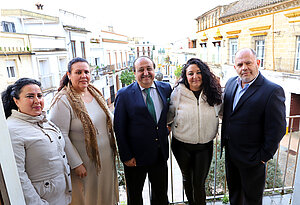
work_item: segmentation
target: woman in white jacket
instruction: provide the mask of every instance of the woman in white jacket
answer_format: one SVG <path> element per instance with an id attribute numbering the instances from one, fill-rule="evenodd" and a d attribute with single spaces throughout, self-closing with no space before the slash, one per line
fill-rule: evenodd
<path id="1" fill-rule="evenodd" d="M 209 171 L 212 158 L 213 148 L 213 140 L 217 134 L 219 120 L 218 115 L 222 102 L 221 91 L 221 87 L 217 78 L 210 70 L 208 66 L 199 59 L 193 57 L 183 66 L 182 70 L 181 79 L 175 87 L 173 92 L 172 92 L 168 117 L 168 122 L 172 123 L 171 127 L 173 135 L 171 145 L 173 153 L 178 163 L 182 173 L 185 192 L 190 205 L 204 205 L 206 197 L 205 190 L 205 180 Z"/>
<path id="2" fill-rule="evenodd" d="M 2 98 L 3 104 L 13 148 L 22 188 L 26 204 L 31 205 L 68 205 L 71 201 L 71 190 L 70 171 L 65 152 L 64 153 L 65 142 L 61 132 L 54 124 L 47 120 L 45 112 L 43 111 L 44 103 L 43 95 L 41 89 L 41 83 L 33 79 L 26 78 L 22 78 L 11 85 L 2 93 Z"/>

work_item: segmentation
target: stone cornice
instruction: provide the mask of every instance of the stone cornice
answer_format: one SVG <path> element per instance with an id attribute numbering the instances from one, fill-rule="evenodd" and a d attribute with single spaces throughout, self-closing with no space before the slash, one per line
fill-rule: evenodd
<path id="1" fill-rule="evenodd" d="M 233 31 L 229 31 L 225 33 L 229 35 L 237 34 L 241 33 L 241 30 L 235 30 Z"/>
<path id="2" fill-rule="evenodd" d="M 291 18 L 300 16 L 300 11 L 295 11 L 297 12 L 293 12 L 285 14 L 286 17 Z"/>
<path id="3" fill-rule="evenodd" d="M 112 43 L 127 44 L 130 42 L 118 40 L 110 39 L 103 38 L 102 41 L 103 42 Z"/>
<path id="4" fill-rule="evenodd" d="M 240 36 L 236 35 L 231 35 L 233 36 L 227 36 L 227 38 L 238 38 Z"/>
<path id="5" fill-rule="evenodd" d="M 12 16 L 23 17 L 26 19 L 38 19 L 47 21 L 57 23 L 59 22 L 59 18 L 54 16 L 47 15 L 34 12 L 21 9 L 2 9 L 1 11 L 1 15 L 4 16 L 8 16 L 8 17 Z"/>
<path id="6" fill-rule="evenodd" d="M 89 31 L 84 28 L 77 27 L 69 25 L 63 25 L 63 27 L 65 30 L 77 32 L 80 32 L 87 33 L 92 31 Z"/>
<path id="7" fill-rule="evenodd" d="M 267 32 L 258 32 L 260 33 L 255 33 L 249 35 L 251 36 L 266 36 L 267 34 Z"/>
<path id="8" fill-rule="evenodd" d="M 289 23 L 299 23 L 300 21 L 300 20 L 296 20 L 292 21 L 289 21 Z"/>
<path id="9" fill-rule="evenodd" d="M 246 11 L 236 14 L 228 16 L 222 17 L 220 17 L 220 20 L 224 23 L 226 23 L 234 21 L 242 20 L 242 19 L 254 17 L 269 14 L 275 12 L 277 12 L 291 8 L 298 7 L 299 7 L 300 3 L 300 0 L 289 0 L 291 1 L 287 1 L 275 4 L 270 5 L 260 8 L 248 11 Z"/>
<path id="10" fill-rule="evenodd" d="M 101 30 L 101 32 L 106 33 L 112 34 L 124 37 L 128 38 L 128 36 L 116 33 L 109 31 Z"/>
<path id="11" fill-rule="evenodd" d="M 267 25 L 269 26 L 263 26 L 250 28 L 248 29 L 253 32 L 255 31 L 259 31 L 268 30 L 271 28 L 271 25 Z"/>

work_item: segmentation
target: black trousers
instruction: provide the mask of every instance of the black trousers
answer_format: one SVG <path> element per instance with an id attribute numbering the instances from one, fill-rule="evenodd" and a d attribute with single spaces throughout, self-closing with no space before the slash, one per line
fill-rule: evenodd
<path id="1" fill-rule="evenodd" d="M 265 164 L 261 162 L 258 162 L 257 165 L 251 166 L 243 166 L 231 158 L 227 149 L 225 146 L 225 157 L 226 175 L 228 184 L 230 204 L 233 205 L 262 205 L 264 186 L 265 186 L 266 170 Z"/>
<path id="2" fill-rule="evenodd" d="M 160 159 L 158 162 L 150 166 L 146 166 L 128 167 L 124 164 L 125 177 L 126 181 L 127 195 L 127 205 L 143 205 L 143 201 L 142 194 L 144 184 L 147 173 L 151 186 L 151 195 L 150 197 L 151 205 L 169 205 L 167 193 L 168 185 L 168 173 L 167 162 Z"/>
<path id="3" fill-rule="evenodd" d="M 212 158 L 213 150 L 213 141 L 205 144 L 192 144 L 184 143 L 180 141 L 173 137 L 171 145 L 173 153 L 177 161 L 182 173 L 184 187 L 187 198 L 190 205 L 206 205 L 205 181 L 207 177 L 209 170 Z"/>

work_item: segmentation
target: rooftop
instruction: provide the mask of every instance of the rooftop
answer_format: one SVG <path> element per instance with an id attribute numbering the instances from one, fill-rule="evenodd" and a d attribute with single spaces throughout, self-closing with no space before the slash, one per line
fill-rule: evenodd
<path id="1" fill-rule="evenodd" d="M 228 8 L 221 16 L 221 18 L 231 16 L 237 14 L 242 13 L 246 11 L 254 10 L 259 8 L 274 4 L 287 1 L 291 1 L 289 0 L 256 0 L 252 1 L 246 0 L 239 0 L 239 1 L 234 4 L 233 4 L 230 6 Z"/>

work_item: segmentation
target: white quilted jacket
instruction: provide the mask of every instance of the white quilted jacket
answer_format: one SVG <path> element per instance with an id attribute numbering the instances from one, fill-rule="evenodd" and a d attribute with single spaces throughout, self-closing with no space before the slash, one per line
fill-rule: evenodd
<path id="1" fill-rule="evenodd" d="M 172 127 L 173 136 L 180 141 L 187 143 L 194 144 L 200 143 L 202 144 L 207 143 L 215 138 L 218 130 L 220 105 L 211 106 L 204 100 L 205 96 L 204 97 L 202 92 L 198 100 L 197 99 L 192 91 L 185 87 L 184 84 L 179 84 L 174 90 L 171 95 L 170 105 L 169 109 L 168 118 L 168 122 L 172 124 L 171 129 Z"/>

